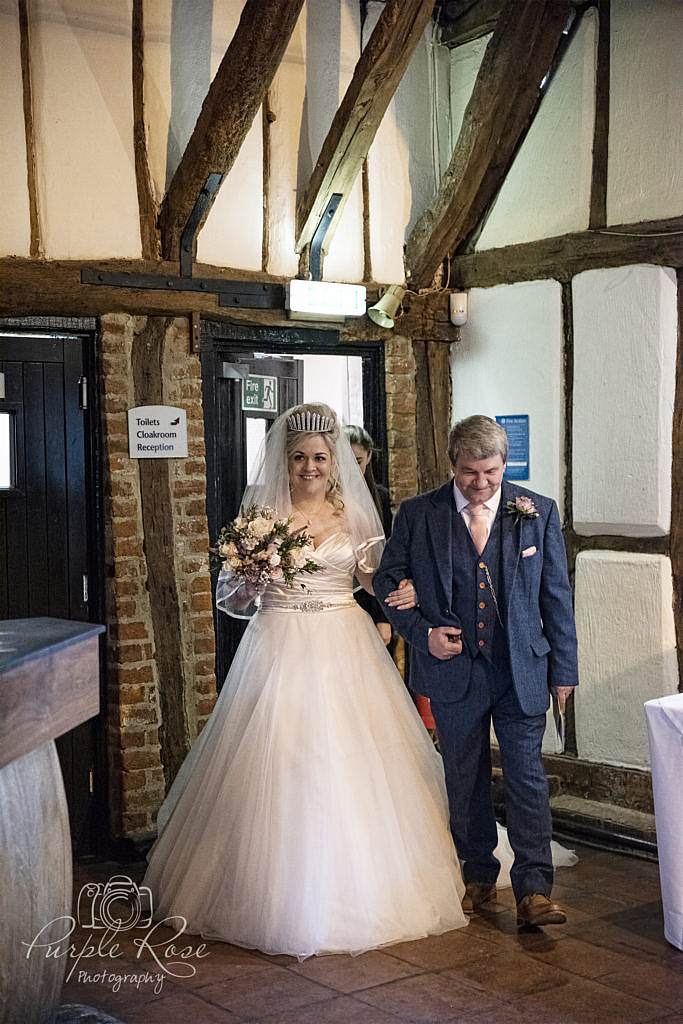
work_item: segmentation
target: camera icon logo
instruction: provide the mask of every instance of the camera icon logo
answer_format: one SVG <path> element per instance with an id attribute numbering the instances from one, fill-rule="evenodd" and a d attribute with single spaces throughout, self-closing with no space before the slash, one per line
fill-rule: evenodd
<path id="1" fill-rule="evenodd" d="M 105 883 L 90 882 L 83 885 L 78 895 L 77 909 L 78 921 L 81 926 L 90 929 L 111 929 L 117 931 L 124 931 L 137 927 L 146 928 L 151 925 L 153 912 L 152 892 L 148 886 L 139 886 L 127 875 L 114 875 Z"/>

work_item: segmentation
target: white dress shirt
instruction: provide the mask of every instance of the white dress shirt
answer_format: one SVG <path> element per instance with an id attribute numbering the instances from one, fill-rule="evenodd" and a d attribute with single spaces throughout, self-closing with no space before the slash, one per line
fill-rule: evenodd
<path id="1" fill-rule="evenodd" d="M 471 518 L 470 512 L 466 509 L 470 501 L 462 493 L 454 482 L 454 493 L 457 510 L 462 517 L 471 536 L 470 522 Z M 500 504 L 501 498 L 501 487 L 487 501 L 483 502 L 483 506 L 489 510 L 488 521 L 488 528 L 489 534 Z"/>

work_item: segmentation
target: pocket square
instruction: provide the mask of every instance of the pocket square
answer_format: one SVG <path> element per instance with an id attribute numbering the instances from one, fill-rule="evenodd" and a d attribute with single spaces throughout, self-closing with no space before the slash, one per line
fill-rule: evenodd
<path id="1" fill-rule="evenodd" d="M 527 548 L 522 551 L 522 557 L 525 558 L 532 556 L 537 553 L 537 548 L 534 546 L 532 546 Z"/>

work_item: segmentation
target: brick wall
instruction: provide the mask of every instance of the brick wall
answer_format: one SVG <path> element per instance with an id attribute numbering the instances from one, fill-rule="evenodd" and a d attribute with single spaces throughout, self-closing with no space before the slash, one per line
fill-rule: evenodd
<path id="1" fill-rule="evenodd" d="M 416 399 L 415 362 L 411 340 L 405 337 L 390 335 L 385 344 L 385 361 L 386 381 L 388 470 L 392 504 L 395 508 L 403 499 L 415 495 L 418 491 L 418 476 L 416 434 Z"/>
<path id="2" fill-rule="evenodd" d="M 127 409 L 136 405 L 131 360 L 134 341 L 146 326 L 146 318 L 113 313 L 102 318 L 102 388 L 104 456 L 106 591 L 108 638 L 108 708 L 107 725 L 110 784 L 111 827 L 114 835 L 143 838 L 154 834 L 156 813 L 166 791 L 159 730 L 161 724 L 156 646 L 165 639 L 154 635 L 148 587 L 148 566 L 145 551 L 138 461 L 128 458 Z M 166 462 L 171 478 L 173 528 L 168 538 L 168 557 L 172 559 L 179 598 L 188 745 L 205 723 L 215 702 L 216 688 L 213 670 L 214 639 L 207 557 L 208 540 L 205 507 L 206 484 L 199 358 L 189 352 L 188 320 L 179 318 L 168 323 L 163 370 L 163 402 L 185 408 L 188 415 L 188 458 Z"/>

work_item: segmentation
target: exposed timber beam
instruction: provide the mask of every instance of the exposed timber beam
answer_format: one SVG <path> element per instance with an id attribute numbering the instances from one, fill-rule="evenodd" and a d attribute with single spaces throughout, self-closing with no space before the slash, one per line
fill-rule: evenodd
<path id="1" fill-rule="evenodd" d="M 452 287 L 488 287 L 499 284 L 547 278 L 568 281 L 576 274 L 587 269 L 619 266 L 642 262 L 676 268 L 683 267 L 683 216 L 666 220 L 610 226 L 606 228 L 573 233 L 474 253 L 457 257 L 451 263 Z"/>
<path id="2" fill-rule="evenodd" d="M 592 154 L 592 173 L 589 227 L 594 228 L 604 227 L 607 222 L 607 187 L 610 97 L 610 63 L 611 49 L 610 26 L 610 0 L 598 0 L 598 43 L 596 73 L 594 134 Z"/>
<path id="3" fill-rule="evenodd" d="M 133 133 L 135 168 L 138 201 L 142 256 L 148 260 L 160 257 L 160 242 L 157 224 L 158 206 L 154 193 L 149 164 L 144 113 L 144 21 L 143 0 L 133 0 L 132 9 L 132 85 L 133 107 Z"/>
<path id="4" fill-rule="evenodd" d="M 434 489 L 448 480 L 450 475 L 450 465 L 445 442 L 451 425 L 452 399 L 450 357 L 450 346 L 442 343 L 415 338 L 412 344 L 415 362 L 417 445 L 419 485 L 421 491 Z"/>
<path id="5" fill-rule="evenodd" d="M 159 219 L 163 255 L 168 259 L 178 258 L 181 233 L 210 174 L 226 175 L 232 167 L 245 137 L 264 99 L 283 56 L 303 5 L 303 0 L 247 0 L 236 31 L 209 89 L 194 129 L 162 204 Z M 212 206 L 208 203 L 199 227 L 203 224 Z"/>
<path id="6" fill-rule="evenodd" d="M 324 251 L 329 243 L 344 206 L 385 113 L 432 13 L 435 0 L 387 0 L 382 13 L 360 57 L 351 82 L 333 120 L 310 179 L 297 207 L 297 227 L 296 250 L 300 252 L 309 245 L 332 196 L 339 193 L 343 198 L 326 232 Z"/>
<path id="7" fill-rule="evenodd" d="M 158 290 L 85 284 L 80 281 L 83 267 L 92 267 L 92 261 L 51 261 L 6 257 L 0 259 L 0 316 L 95 316 L 116 312 L 126 312 L 138 315 L 183 316 L 195 311 L 209 317 L 235 323 L 253 324 L 283 328 L 302 327 L 301 323 L 288 319 L 285 309 L 255 309 L 220 307 L 216 293 L 162 289 Z M 459 339 L 458 329 L 450 324 L 447 292 L 405 296 L 403 313 L 394 333 L 428 340 L 451 343 Z M 153 274 L 163 278 L 177 278 L 177 262 L 117 259 L 97 262 L 98 270 L 137 274 Z M 278 284 L 284 285 L 287 278 L 247 270 L 195 264 L 195 275 L 204 277 Z M 376 326 L 366 317 L 356 317 L 338 326 L 340 339 L 385 341 L 391 336 L 389 332 Z M 369 303 L 378 299 L 378 285 L 373 282 L 366 282 Z M 331 324 L 321 321 L 320 326 L 329 331 Z M 306 326 L 313 328 L 317 323 L 311 322 Z"/>
<path id="8" fill-rule="evenodd" d="M 464 118 L 458 141 L 436 197 L 414 227 L 406 245 L 406 263 L 413 287 L 429 287 L 442 260 L 466 241 L 491 205 L 511 165 L 519 143 L 530 126 L 542 95 L 541 84 L 552 68 L 573 8 L 569 0 L 506 0 L 486 50 Z"/>
<path id="9" fill-rule="evenodd" d="M 30 255 L 35 258 L 44 256 L 41 224 L 36 153 L 36 136 L 33 113 L 31 48 L 30 28 L 31 24 L 28 0 L 18 0 L 18 7 L 20 38 L 20 54 L 22 81 L 27 173 L 27 182 L 29 205 L 30 231 Z"/>

